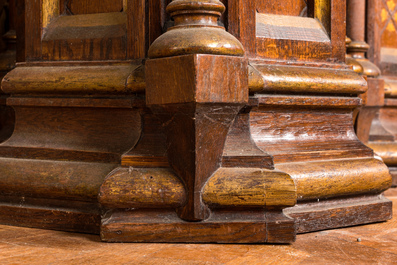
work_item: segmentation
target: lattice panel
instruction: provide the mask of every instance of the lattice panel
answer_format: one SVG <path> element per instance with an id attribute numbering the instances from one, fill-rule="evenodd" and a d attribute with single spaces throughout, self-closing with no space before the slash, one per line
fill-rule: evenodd
<path id="1" fill-rule="evenodd" d="M 256 1 L 257 9 L 258 13 L 263 13 L 279 15 L 300 16 L 307 16 L 307 5 L 306 0 L 286 0 L 282 1 L 278 0 L 258 0 Z"/>
<path id="2" fill-rule="evenodd" d="M 381 0 L 382 4 L 381 15 L 381 25 L 382 43 L 382 47 L 397 48 L 397 0 Z"/>

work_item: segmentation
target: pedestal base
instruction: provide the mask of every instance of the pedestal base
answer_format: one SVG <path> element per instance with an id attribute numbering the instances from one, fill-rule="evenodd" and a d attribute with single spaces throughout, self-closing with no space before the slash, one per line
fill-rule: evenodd
<path id="1" fill-rule="evenodd" d="M 103 219 L 101 229 L 101 239 L 108 242 L 172 242 L 195 243 L 287 243 L 295 241 L 295 231 L 294 220 L 286 217 L 280 213 L 267 213 L 262 210 L 228 211 L 213 211 L 210 218 L 202 222 L 187 222 L 182 220 L 176 215 L 175 211 L 170 211 L 157 209 L 144 211 L 134 210 L 113 212 Z"/>
<path id="2" fill-rule="evenodd" d="M 378 195 L 376 196 L 366 196 L 350 198 L 343 198 L 328 200 L 303 203 L 300 203 L 293 207 L 284 210 L 285 214 L 296 220 L 297 233 L 303 233 L 336 228 L 379 222 L 388 220 L 392 218 L 392 202 L 382 195 Z"/>

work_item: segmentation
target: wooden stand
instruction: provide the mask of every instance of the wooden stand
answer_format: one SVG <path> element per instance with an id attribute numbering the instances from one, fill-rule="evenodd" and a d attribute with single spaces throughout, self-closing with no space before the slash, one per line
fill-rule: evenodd
<path id="1" fill-rule="evenodd" d="M 25 43 L 26 61 L 6 76 L 2 83 L 2 90 L 12 96 L 6 101 L 16 112 L 15 130 L 11 138 L 0 145 L 0 223 L 95 233 L 100 232 L 102 240 L 110 242 L 167 242 L 286 243 L 293 242 L 297 233 L 382 221 L 391 218 L 391 203 L 380 194 L 392 184 L 387 166 L 375 157 L 372 150 L 359 141 L 353 129 L 353 111 L 362 103 L 358 96 L 367 90 L 367 81 L 345 64 L 345 1 L 294 3 L 268 5 L 263 1 L 224 1 L 228 8 L 227 16 L 221 16 L 226 6 L 219 1 L 173 0 L 166 9 L 175 23 L 161 36 L 161 24 L 167 24 L 164 10 L 155 0 L 131 5 L 130 1 L 120 1 L 121 12 L 114 12 L 115 3 L 93 14 L 95 7 L 47 0 L 42 4 L 26 1 L 26 14 Z M 32 36 L 36 29 L 43 30 L 43 36 Z M 36 16 L 45 10 L 42 20 Z"/>

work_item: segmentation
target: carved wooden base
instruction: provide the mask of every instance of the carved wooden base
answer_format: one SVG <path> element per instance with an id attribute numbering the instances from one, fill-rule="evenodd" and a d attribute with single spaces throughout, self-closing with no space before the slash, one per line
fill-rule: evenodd
<path id="1" fill-rule="evenodd" d="M 141 211 L 137 210 L 116 211 L 107 214 L 102 222 L 101 231 L 101 239 L 108 242 L 168 242 L 225 243 L 287 243 L 295 241 L 295 229 L 294 220 L 286 217 L 280 213 L 265 212 L 262 210 L 221 210 L 212 212 L 210 218 L 201 222 L 187 222 L 180 219 L 174 211 L 170 211 L 158 209 Z"/>
<path id="2" fill-rule="evenodd" d="M 0 224 L 37 228 L 76 232 L 98 234 L 99 232 L 101 215 L 101 211 L 98 204 L 94 203 L 66 200 L 36 199 L 21 197 L 2 197 L 0 205 Z"/>
<path id="3" fill-rule="evenodd" d="M 348 198 L 343 198 L 328 200 L 320 200 L 312 202 L 301 203 L 291 208 L 285 209 L 284 213 L 296 220 L 297 233 L 303 233 L 335 228 L 358 225 L 376 222 L 386 221 L 392 218 L 392 202 L 384 197 L 383 195 L 377 195 L 373 196 L 367 196 Z"/>
<path id="4" fill-rule="evenodd" d="M 208 181 L 202 191 L 203 202 L 209 209 L 209 217 L 202 221 L 185 221 L 177 211 L 186 203 L 187 193 L 183 184 L 172 170 L 167 168 L 119 168 L 107 177 L 101 188 L 99 199 L 100 203 L 108 210 L 102 219 L 101 228 L 101 240 L 112 242 L 181 242 L 256 243 L 283 243 L 294 242 L 296 234 L 294 220 L 286 217 L 282 212 L 282 208 L 294 205 L 296 200 L 294 183 L 288 175 L 281 172 L 254 168 L 219 168 Z"/>

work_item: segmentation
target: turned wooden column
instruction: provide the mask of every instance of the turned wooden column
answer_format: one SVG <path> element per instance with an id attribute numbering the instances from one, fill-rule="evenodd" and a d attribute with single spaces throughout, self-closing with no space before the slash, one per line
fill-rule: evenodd
<path id="1" fill-rule="evenodd" d="M 377 112 L 384 102 L 384 83 L 383 79 L 379 78 L 380 74 L 380 69 L 373 63 L 367 59 L 366 54 L 370 47 L 366 42 L 365 35 L 367 26 L 366 17 L 367 10 L 366 9 L 367 1 L 355 0 L 347 0 L 347 36 L 351 38 L 352 41 L 348 44 L 347 51 L 347 62 L 351 64 L 352 61 L 354 61 L 362 66 L 362 74 L 367 77 L 368 87 L 368 91 L 360 97 L 363 99 L 363 106 L 357 116 L 356 123 L 356 131 L 359 139 L 365 143 L 368 142 L 372 121 L 375 117 Z"/>
<path id="2" fill-rule="evenodd" d="M 366 1 L 360 0 L 347 0 L 347 15 L 346 19 L 347 27 L 347 36 L 351 38 L 351 42 L 348 47 L 348 52 L 364 67 L 363 73 L 370 77 L 375 77 L 380 75 L 380 71 L 378 67 L 365 58 L 365 53 L 369 50 L 369 45 L 365 42 L 366 16 Z"/>

